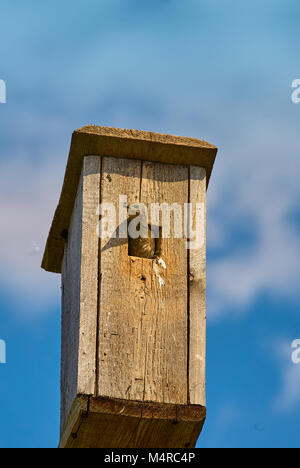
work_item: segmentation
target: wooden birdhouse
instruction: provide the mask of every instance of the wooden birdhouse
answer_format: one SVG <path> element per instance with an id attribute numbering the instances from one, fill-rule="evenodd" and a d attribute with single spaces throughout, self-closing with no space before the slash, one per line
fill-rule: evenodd
<path id="1" fill-rule="evenodd" d="M 206 418 L 205 389 L 205 357 L 206 311 L 205 299 L 206 271 L 205 236 L 206 192 L 217 149 L 205 141 L 133 130 L 88 126 L 74 132 L 62 192 L 47 242 L 42 265 L 45 270 L 62 274 L 61 447 L 112 448 L 171 448 L 194 447 Z M 145 234 L 141 235 L 142 219 L 147 227 Z"/>

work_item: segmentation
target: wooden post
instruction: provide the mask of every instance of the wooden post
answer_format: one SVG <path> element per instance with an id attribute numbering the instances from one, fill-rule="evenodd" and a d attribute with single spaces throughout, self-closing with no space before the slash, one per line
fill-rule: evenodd
<path id="1" fill-rule="evenodd" d="M 101 238 L 96 228 L 99 224 L 99 206 L 109 203 L 116 207 L 117 220 L 120 214 L 120 195 L 126 196 L 128 205 L 141 203 L 150 210 L 151 203 L 167 204 L 182 213 L 191 204 L 192 227 L 196 225 L 197 215 L 196 204 L 203 207 L 201 229 L 205 234 L 206 189 L 217 152 L 215 147 L 201 140 L 163 135 L 145 132 L 90 126 L 74 131 L 62 193 L 47 242 L 42 266 L 45 270 L 62 274 L 62 328 L 61 433 L 60 447 L 113 448 L 169 448 L 194 447 L 206 418 L 205 397 L 205 334 L 206 318 L 205 295 L 206 272 L 205 263 L 205 242 L 193 249 L 187 249 L 187 238 L 175 234 L 172 222 L 170 237 L 160 239 L 160 253 L 152 258 L 129 256 L 128 240 L 112 233 L 109 239 Z"/>

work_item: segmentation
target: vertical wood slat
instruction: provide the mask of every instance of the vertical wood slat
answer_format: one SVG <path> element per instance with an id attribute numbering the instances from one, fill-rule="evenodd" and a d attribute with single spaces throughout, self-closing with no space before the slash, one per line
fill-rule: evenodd
<path id="1" fill-rule="evenodd" d="M 112 239 L 108 242 L 101 242 L 100 277 L 100 307 L 98 371 L 98 396 L 136 400 L 183 404 L 187 403 L 187 253 L 184 239 L 174 239 L 163 240 L 163 259 L 167 266 L 166 270 L 156 261 L 128 256 L 127 240 Z M 102 197 L 101 201 L 118 203 L 119 194 L 128 194 L 128 204 L 140 201 L 146 204 L 152 202 L 183 203 L 188 201 L 188 167 L 124 160 L 103 157 L 102 185 L 101 189 Z"/>
<path id="2" fill-rule="evenodd" d="M 80 302 L 80 329 L 79 333 L 78 394 L 93 395 L 95 390 L 96 368 L 96 353 L 97 331 L 98 303 L 98 267 L 99 239 L 97 233 L 97 229 L 99 218 L 97 211 L 100 201 L 101 158 L 96 156 L 88 156 L 84 158 L 83 173 L 83 195 L 82 214 L 81 279 Z"/>
<path id="3" fill-rule="evenodd" d="M 132 293 L 134 284 L 131 280 L 131 263 L 128 254 L 128 244 L 127 239 L 113 238 L 109 239 L 100 239 L 99 275 L 100 291 L 99 305 L 98 370 L 97 395 L 102 396 L 108 396 L 114 398 L 130 398 L 129 390 L 132 382 L 134 350 L 134 338 L 136 331 L 136 308 L 135 304 L 138 299 Z M 141 166 L 141 161 L 103 157 L 102 162 L 101 195 L 101 203 L 111 203 L 118 208 L 119 195 L 127 195 L 129 205 L 139 201 Z"/>
<path id="4" fill-rule="evenodd" d="M 190 201 L 193 205 L 193 230 L 195 227 L 196 209 L 195 208 L 197 203 L 202 204 L 204 218 L 201 227 L 203 238 L 203 242 L 200 248 L 189 250 L 189 256 L 190 282 L 189 289 L 189 321 L 190 325 L 189 362 L 189 389 L 190 403 L 205 406 L 206 402 L 205 393 L 206 331 L 206 173 L 205 169 L 199 167 L 191 166 L 190 171 Z"/>
<path id="5" fill-rule="evenodd" d="M 147 270 L 144 266 L 142 274 L 145 278 L 145 289 L 147 293 L 144 310 L 141 318 L 140 335 L 136 343 L 145 357 L 145 369 L 143 377 L 145 389 L 144 400 L 149 401 L 183 404 L 187 403 L 187 348 L 188 344 L 187 315 L 187 252 L 184 239 L 174 239 L 174 216 L 172 212 L 170 238 L 162 240 L 162 264 L 155 260 L 151 262 L 151 267 Z M 184 166 L 143 162 L 143 166 L 141 186 L 141 201 L 147 206 L 150 213 L 150 203 L 165 203 L 169 205 L 176 203 L 180 206 L 183 213 L 184 204 L 188 199 L 188 168 Z"/>
<path id="6" fill-rule="evenodd" d="M 96 337 L 98 305 L 98 237 L 96 231 L 98 221 L 97 210 L 100 200 L 100 178 L 101 158 L 97 156 L 89 156 L 84 158 L 84 162 L 71 222 L 63 261 L 62 276 L 62 372 L 61 380 L 62 394 L 62 413 L 61 424 L 63 429 L 68 414 L 75 398 L 80 393 L 90 395 L 94 393 L 95 379 Z"/>
<path id="7" fill-rule="evenodd" d="M 82 221 L 82 197 L 83 177 L 81 177 L 68 234 L 68 241 L 65 246 L 65 250 L 62 268 L 62 306 L 61 369 L 61 431 L 63 430 L 74 400 L 77 395 L 78 367 L 79 338 L 80 304 L 80 284 L 81 278 L 80 274 L 81 264 Z"/>

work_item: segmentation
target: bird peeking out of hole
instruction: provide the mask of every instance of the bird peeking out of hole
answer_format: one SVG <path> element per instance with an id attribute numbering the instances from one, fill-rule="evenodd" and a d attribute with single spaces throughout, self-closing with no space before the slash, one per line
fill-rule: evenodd
<path id="1" fill-rule="evenodd" d="M 159 227 L 159 238 L 153 238 L 152 235 L 151 225 L 149 225 L 147 219 L 140 213 L 142 212 L 138 211 L 133 215 L 129 215 L 128 220 L 128 252 L 129 256 L 131 256 L 149 259 L 155 259 L 161 257 L 161 227 Z M 137 237 L 135 238 L 129 234 L 135 230 Z"/>

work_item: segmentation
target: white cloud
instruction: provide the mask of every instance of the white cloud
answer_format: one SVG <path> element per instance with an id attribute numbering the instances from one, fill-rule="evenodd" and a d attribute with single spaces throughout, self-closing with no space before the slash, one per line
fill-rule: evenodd
<path id="1" fill-rule="evenodd" d="M 216 165 L 212 187 L 212 198 L 209 192 L 208 215 L 208 246 L 212 249 L 231 245 L 232 249 L 224 256 L 218 256 L 208 264 L 208 278 L 211 294 L 208 305 L 208 315 L 214 318 L 232 307 L 236 310 L 241 309 L 250 304 L 261 292 L 269 292 L 279 296 L 298 294 L 298 281 L 300 273 L 299 253 L 300 247 L 300 237 L 294 226 L 290 223 L 289 216 L 300 198 L 300 187 L 297 180 L 300 169 L 300 161 L 296 155 L 296 149 L 299 145 L 293 130 L 282 126 L 277 129 L 276 122 L 273 129 L 264 128 L 254 131 L 255 138 L 239 139 L 239 149 L 233 148 L 230 155 L 230 148 L 221 149 L 220 160 Z M 240 249 L 233 249 L 227 234 L 233 232 L 240 218 L 242 223 L 246 216 L 254 224 L 255 238 L 251 244 Z"/>
<path id="2" fill-rule="evenodd" d="M 0 275 L 1 285 L 6 291 L 15 307 L 17 313 L 40 313 L 44 310 L 59 297 L 59 276 L 44 272 L 40 267 L 42 256 L 54 209 L 60 192 L 63 170 L 63 165 L 50 158 L 43 163 L 38 163 L 34 167 L 31 162 L 26 164 L 23 158 L 18 158 L 9 162 L 2 162 L 0 170 L 0 209 L 1 215 L 0 244 Z"/>

